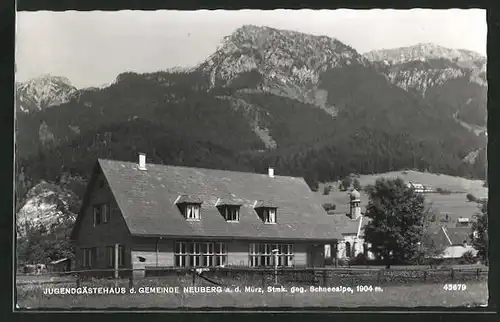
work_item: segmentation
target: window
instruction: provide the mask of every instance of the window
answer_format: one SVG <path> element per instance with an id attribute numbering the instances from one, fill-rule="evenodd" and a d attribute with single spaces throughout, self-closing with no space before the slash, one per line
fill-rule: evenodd
<path id="1" fill-rule="evenodd" d="M 175 246 L 175 266 L 180 267 L 187 267 L 187 247 L 185 242 L 177 242 Z"/>
<path id="2" fill-rule="evenodd" d="M 215 243 L 215 266 L 222 266 L 226 265 L 227 259 L 226 243 Z"/>
<path id="3" fill-rule="evenodd" d="M 226 206 L 221 206 L 220 205 L 219 210 L 223 216 L 226 220 L 227 221 L 239 221 L 239 218 L 240 206 L 234 206 L 224 205 Z"/>
<path id="4" fill-rule="evenodd" d="M 267 207 L 264 207 L 257 209 L 257 212 L 260 217 L 263 221 L 265 223 L 273 224 L 276 223 L 276 208 Z"/>
<path id="5" fill-rule="evenodd" d="M 115 263 L 115 246 L 108 246 L 107 249 L 107 266 L 111 268 L 114 267 Z M 124 246 L 120 245 L 118 247 L 118 266 L 124 266 L 125 260 L 125 250 Z"/>
<path id="6" fill-rule="evenodd" d="M 345 253 L 347 258 L 350 258 L 351 256 L 351 251 L 352 251 L 350 242 L 346 242 L 345 245 Z"/>
<path id="7" fill-rule="evenodd" d="M 119 245 L 118 250 L 118 266 L 124 266 L 125 258 L 125 247 L 121 245 Z"/>
<path id="8" fill-rule="evenodd" d="M 114 267 L 114 246 L 108 246 L 107 249 L 107 266 L 111 268 Z"/>
<path id="9" fill-rule="evenodd" d="M 94 227 L 101 224 L 108 223 L 109 221 L 109 209 L 108 204 L 98 204 L 100 205 L 96 205 L 93 207 Z"/>
<path id="10" fill-rule="evenodd" d="M 186 219 L 191 220 L 200 220 L 200 204 L 185 204 L 184 211 L 184 215 Z"/>
<path id="11" fill-rule="evenodd" d="M 95 249 L 91 248 L 83 248 L 82 251 L 82 267 L 86 268 L 90 268 L 92 267 L 95 251 Z"/>
<path id="12" fill-rule="evenodd" d="M 202 243 L 202 250 L 203 256 L 202 260 L 203 262 L 203 266 L 204 266 L 208 267 L 216 265 L 214 263 L 214 244 L 212 243 Z"/>
<path id="13" fill-rule="evenodd" d="M 294 257 L 293 248 L 293 244 L 276 244 L 254 243 L 250 243 L 249 257 L 250 267 L 264 267 L 275 266 L 276 264 L 275 260 L 277 260 L 277 266 L 284 267 L 292 267 Z M 274 249 L 278 250 L 277 255 L 273 254 Z"/>
<path id="14" fill-rule="evenodd" d="M 175 267 L 205 267 L 222 266 L 227 263 L 227 255 L 226 244 L 222 242 L 194 242 L 188 241 L 184 242 L 175 242 Z"/>

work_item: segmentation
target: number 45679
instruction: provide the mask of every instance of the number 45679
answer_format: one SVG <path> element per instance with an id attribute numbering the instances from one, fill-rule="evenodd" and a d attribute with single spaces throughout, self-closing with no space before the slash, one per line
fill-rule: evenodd
<path id="1" fill-rule="evenodd" d="M 444 290 L 449 291 L 465 291 L 467 287 L 466 288 L 466 284 L 445 284 L 443 287 Z"/>

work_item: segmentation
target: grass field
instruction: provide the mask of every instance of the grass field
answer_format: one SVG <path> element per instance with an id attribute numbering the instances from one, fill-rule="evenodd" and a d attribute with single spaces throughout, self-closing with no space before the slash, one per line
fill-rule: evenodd
<path id="1" fill-rule="evenodd" d="M 27 292 L 18 289 L 18 304 L 20 308 L 34 309 L 39 308 L 93 308 L 97 309 L 112 308 L 179 308 L 183 307 L 196 308 L 208 307 L 212 308 L 231 307 L 243 308 L 262 307 L 272 308 L 287 307 L 340 307 L 381 306 L 404 307 L 433 306 L 451 307 L 466 306 L 477 306 L 487 303 L 488 293 L 486 282 L 466 283 L 466 290 L 458 291 L 448 291 L 443 289 L 443 284 L 408 285 L 402 286 L 383 286 L 382 290 L 370 292 L 336 293 L 320 293 L 316 292 L 296 293 L 269 293 L 252 293 L 248 292 L 234 293 L 215 293 L 193 294 L 183 293 L 181 286 L 179 294 L 140 294 L 108 295 L 44 295 L 41 288 Z M 304 286 L 308 291 L 308 287 Z"/>
<path id="2" fill-rule="evenodd" d="M 360 175 L 359 180 L 361 185 L 364 186 L 375 183 L 376 179 L 383 178 L 401 178 L 407 182 L 411 181 L 416 183 L 420 183 L 435 189 L 440 188 L 456 192 L 457 193 L 447 194 L 431 193 L 425 194 L 426 200 L 430 202 L 437 213 L 449 214 L 452 224 L 458 217 L 473 217 L 478 211 L 478 207 L 477 203 L 468 201 L 466 196 L 469 192 L 478 198 L 487 198 L 488 194 L 488 189 L 483 186 L 483 181 L 479 180 L 471 180 L 452 176 L 418 172 L 416 171 L 396 171 L 381 174 L 369 175 Z M 330 203 L 335 204 L 337 208 L 336 213 L 346 213 L 349 209 L 349 199 L 348 192 L 338 190 L 338 184 L 333 184 L 334 189 L 327 195 L 323 195 L 323 189 L 326 184 L 321 184 L 317 193 L 321 203 Z M 362 206 L 366 206 L 369 200 L 367 195 L 361 192 L 361 200 Z"/>

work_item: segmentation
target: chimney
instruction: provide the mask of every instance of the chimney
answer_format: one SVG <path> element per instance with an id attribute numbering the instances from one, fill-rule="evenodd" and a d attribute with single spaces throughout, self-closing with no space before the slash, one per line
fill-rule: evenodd
<path id="1" fill-rule="evenodd" d="M 273 178 L 274 176 L 274 168 L 269 167 L 268 170 L 268 174 L 270 178 Z"/>
<path id="2" fill-rule="evenodd" d="M 138 166 L 139 170 L 146 170 L 146 154 L 144 153 L 139 153 L 139 162 Z"/>

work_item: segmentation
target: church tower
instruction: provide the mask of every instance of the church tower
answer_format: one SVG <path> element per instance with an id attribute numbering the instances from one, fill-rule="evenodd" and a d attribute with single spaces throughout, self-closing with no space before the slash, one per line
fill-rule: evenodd
<path id="1" fill-rule="evenodd" d="M 350 212 L 349 214 L 351 219 L 357 219 L 361 216 L 361 212 L 360 201 L 361 203 L 360 197 L 360 193 L 355 189 L 353 189 L 350 195 Z"/>

